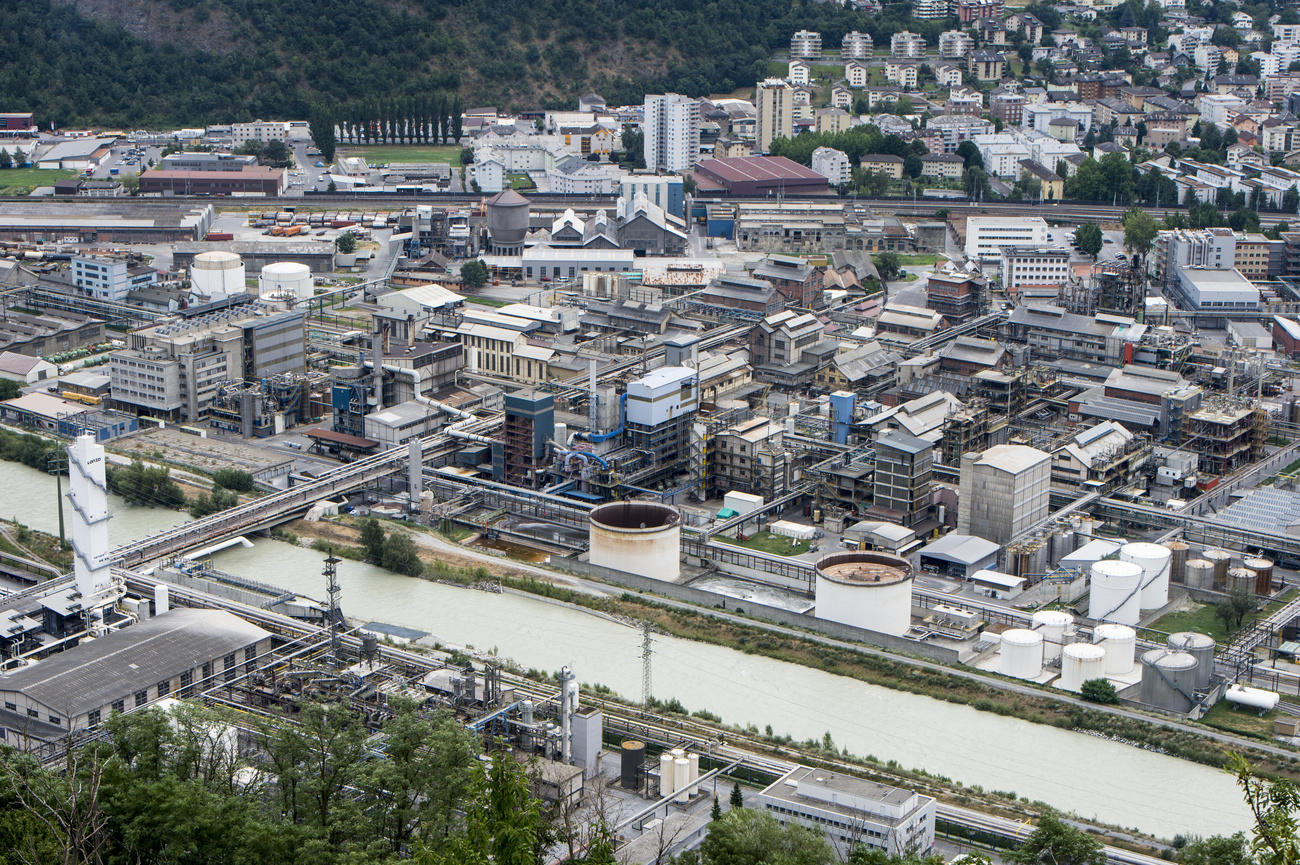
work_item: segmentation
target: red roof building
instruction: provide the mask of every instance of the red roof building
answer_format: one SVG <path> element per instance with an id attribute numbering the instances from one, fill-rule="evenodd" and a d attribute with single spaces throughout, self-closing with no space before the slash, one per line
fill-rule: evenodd
<path id="1" fill-rule="evenodd" d="M 699 194 L 764 195 L 771 193 L 802 194 L 831 194 L 827 178 L 786 157 L 752 156 L 702 160 L 694 167 L 694 176 Z"/>
<path id="2" fill-rule="evenodd" d="M 284 169 L 260 166 L 248 166 L 239 171 L 170 170 L 160 169 L 150 169 L 140 175 L 140 194 L 181 195 L 256 195 L 275 196 L 284 190 L 286 173 Z"/>

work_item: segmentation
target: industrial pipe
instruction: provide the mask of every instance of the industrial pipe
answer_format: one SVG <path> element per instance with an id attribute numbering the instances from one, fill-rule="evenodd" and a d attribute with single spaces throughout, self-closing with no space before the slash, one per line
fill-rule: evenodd
<path id="1" fill-rule="evenodd" d="M 400 375 L 410 377 L 414 387 L 414 397 L 416 401 L 458 418 L 455 422 L 442 430 L 452 437 L 489 445 L 496 444 L 495 440 L 466 431 L 462 427 L 478 420 L 476 416 L 463 410 L 424 396 L 420 392 L 422 377 L 418 370 L 386 364 L 381 369 Z"/>

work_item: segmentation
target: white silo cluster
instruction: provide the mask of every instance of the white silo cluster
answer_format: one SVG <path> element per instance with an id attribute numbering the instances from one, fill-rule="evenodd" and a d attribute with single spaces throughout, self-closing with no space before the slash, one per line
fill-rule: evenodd
<path id="1" fill-rule="evenodd" d="M 262 268 L 259 278 L 258 294 L 261 299 L 294 301 L 310 298 L 314 290 L 314 283 L 310 267 L 304 264 L 286 261 L 269 263 Z"/>
<path id="2" fill-rule="evenodd" d="M 673 795 L 675 802 L 686 803 L 693 792 L 699 777 L 699 754 L 687 753 L 684 749 L 678 748 L 663 752 L 660 756 L 660 794 L 663 799 Z"/>
<path id="3" fill-rule="evenodd" d="M 245 266 L 240 256 L 233 252 L 217 250 L 200 253 L 193 258 L 190 269 L 191 286 L 194 291 L 213 300 L 223 299 L 229 296 L 243 294 L 247 292 Z"/>
<path id="4" fill-rule="evenodd" d="M 1095 627 L 1093 633 L 1093 643 L 1104 650 L 1104 660 L 1103 671 L 1106 676 L 1122 676 L 1131 672 L 1134 668 L 1136 648 L 1136 631 L 1128 626 L 1110 623 L 1102 623 Z"/>
<path id="5" fill-rule="evenodd" d="M 1004 675 L 1022 679 L 1034 679 L 1042 674 L 1044 655 L 1044 637 L 1040 632 L 1028 629 L 1017 628 L 1008 630 L 1002 633 L 999 663 L 999 672 Z"/>
<path id="6" fill-rule="evenodd" d="M 1062 672 L 1059 685 L 1066 690 L 1079 691 L 1084 682 L 1105 677 L 1105 661 L 1106 653 L 1103 647 L 1089 643 L 1073 643 L 1064 647 L 1062 654 Z"/>
<path id="7" fill-rule="evenodd" d="M 1031 627 L 1043 636 L 1043 657 L 1045 662 L 1054 662 L 1060 659 L 1063 648 L 1073 635 L 1074 618 L 1070 614 L 1057 610 L 1043 610 L 1034 613 L 1031 619 Z"/>
<path id="8" fill-rule="evenodd" d="M 1143 570 L 1141 589 L 1139 595 L 1139 606 L 1142 611 L 1159 609 L 1168 603 L 1170 570 L 1172 553 L 1168 547 L 1153 543 L 1134 542 L 1126 544 L 1120 548 L 1119 554 L 1121 561 L 1131 562 L 1140 566 Z"/>
<path id="9" fill-rule="evenodd" d="M 1135 562 L 1112 559 L 1103 559 L 1092 564 L 1089 603 L 1089 619 L 1135 626 L 1139 623 L 1142 580 L 1145 574 L 1143 567 Z"/>

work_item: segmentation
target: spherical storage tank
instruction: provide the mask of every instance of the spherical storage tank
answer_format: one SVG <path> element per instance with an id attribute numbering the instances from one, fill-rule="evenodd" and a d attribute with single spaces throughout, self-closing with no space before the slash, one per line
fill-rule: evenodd
<path id="1" fill-rule="evenodd" d="M 1139 597 L 1140 610 L 1158 609 L 1168 603 L 1169 577 L 1172 554 L 1168 547 L 1158 544 L 1137 542 L 1123 545 L 1119 550 L 1120 560 L 1138 564 L 1143 570 L 1142 586 Z"/>
<path id="2" fill-rule="evenodd" d="M 274 262 L 264 266 L 260 272 L 258 293 L 261 298 L 296 300 L 311 297 L 313 292 L 313 280 L 310 268 L 307 265 L 295 262 Z"/>
<path id="3" fill-rule="evenodd" d="M 910 564 L 902 557 L 876 552 L 852 552 L 828 555 L 819 560 L 816 566 L 815 600 L 817 617 L 895 636 L 902 636 L 911 625 L 912 575 Z"/>
<path id="4" fill-rule="evenodd" d="M 601 505 L 589 513 L 589 560 L 591 564 L 667 581 L 675 581 L 680 574 L 680 539 L 681 517 L 676 509 L 659 503 L 622 501 Z"/>
<path id="5" fill-rule="evenodd" d="M 1011 629 L 1001 633 L 999 672 L 1008 676 L 1024 679 L 1032 679 L 1041 675 L 1044 653 L 1044 635 L 1040 632 L 1027 629 Z"/>
<path id="6" fill-rule="evenodd" d="M 246 276 L 244 263 L 239 255 L 228 251 L 209 251 L 195 255 L 190 268 L 191 284 L 194 291 L 215 300 L 232 295 L 245 293 L 247 289 L 245 282 Z"/>
<path id="7" fill-rule="evenodd" d="M 511 188 L 497 194 L 486 203 L 486 221 L 492 249 L 505 254 L 521 251 L 530 224 L 529 201 Z"/>
<path id="8" fill-rule="evenodd" d="M 1207 691 L 1214 672 L 1215 640 L 1207 634 L 1195 632 L 1178 632 L 1168 636 L 1167 643 L 1170 650 L 1188 654 L 1195 658 L 1197 662 L 1195 681 L 1196 690 Z"/>
<path id="9" fill-rule="evenodd" d="M 1105 650 L 1100 646 L 1087 643 L 1076 643 L 1065 646 L 1062 653 L 1062 673 L 1060 681 L 1061 686 L 1068 690 L 1078 691 L 1084 682 L 1105 677 Z"/>
<path id="10" fill-rule="evenodd" d="M 1106 621 L 1133 626 L 1137 625 L 1140 615 L 1140 591 L 1144 571 L 1143 567 L 1133 562 L 1103 559 L 1093 564 L 1091 570 L 1091 584 L 1089 600 L 1089 617 L 1098 621 Z"/>
<path id="11" fill-rule="evenodd" d="M 1177 713 L 1187 713 L 1192 707 L 1192 695 L 1195 690 L 1195 681 L 1198 663 L 1190 653 L 1171 651 L 1164 649 L 1155 649 L 1145 653 L 1142 660 L 1143 666 L 1140 693 L 1143 704 Z"/>
<path id="12" fill-rule="evenodd" d="M 1134 666 L 1136 644 L 1136 633 L 1134 629 L 1125 625 L 1102 623 L 1095 627 L 1093 633 L 1094 644 L 1102 647 L 1105 653 L 1104 673 L 1108 676 L 1128 674 Z"/>
<path id="13" fill-rule="evenodd" d="M 1072 629 L 1074 619 L 1070 614 L 1057 610 L 1042 610 L 1034 613 L 1031 620 L 1031 627 L 1042 635 L 1044 647 L 1043 652 L 1043 660 L 1050 661 L 1058 659 Z"/>

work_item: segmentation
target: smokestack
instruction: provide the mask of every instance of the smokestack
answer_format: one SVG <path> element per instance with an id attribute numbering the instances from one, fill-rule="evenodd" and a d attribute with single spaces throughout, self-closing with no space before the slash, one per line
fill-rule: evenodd
<path id="1" fill-rule="evenodd" d="M 386 336 L 386 327 L 382 321 L 376 324 L 376 330 L 372 335 L 373 391 L 374 389 L 372 405 L 380 409 L 383 409 L 383 366 L 385 350 L 384 345 L 384 340 Z"/>
<path id="2" fill-rule="evenodd" d="M 408 314 L 407 319 L 408 342 L 407 343 L 408 353 L 413 349 L 415 341 L 415 331 L 414 314 Z"/>

